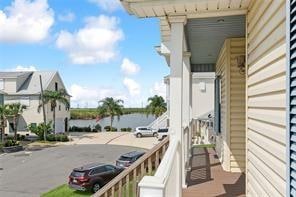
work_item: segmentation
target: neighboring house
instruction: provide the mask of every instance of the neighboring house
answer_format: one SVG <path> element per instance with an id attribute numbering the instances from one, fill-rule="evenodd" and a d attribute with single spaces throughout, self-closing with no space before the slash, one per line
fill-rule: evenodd
<path id="1" fill-rule="evenodd" d="M 215 71 L 213 67 L 210 68 L 205 70 L 198 70 L 194 68 L 196 67 L 192 67 L 192 73 L 190 76 L 190 80 L 192 84 L 192 89 L 191 93 L 190 98 L 192 101 L 192 106 L 190 110 L 191 117 L 194 119 L 198 119 L 201 118 L 206 117 L 210 114 L 213 115 L 214 105 L 214 89 Z M 166 100 L 168 108 L 167 113 L 169 113 L 170 95 L 170 89 L 169 76 L 165 76 L 164 78 L 164 82 L 166 85 Z"/>
<path id="2" fill-rule="evenodd" d="M 42 108 L 39 108 L 41 101 L 41 91 L 40 80 L 39 75 L 42 79 L 43 90 L 53 90 L 65 89 L 63 82 L 58 72 L 50 72 L 36 71 L 34 72 L 0 72 L 0 104 L 20 103 L 26 106 L 26 108 L 19 119 L 18 127 L 17 129 L 19 134 L 30 134 L 26 127 L 30 124 L 38 124 L 43 122 L 43 113 Z M 64 105 L 65 104 L 58 103 L 56 110 L 56 125 L 55 132 L 64 132 L 68 130 L 68 122 L 70 117 L 70 113 L 69 108 Z M 53 121 L 52 109 L 49 104 L 45 106 L 46 116 L 47 122 Z M 8 134 L 13 132 L 13 124 L 10 120 L 5 130 L 5 133 Z M 68 95 L 67 97 L 70 102 L 70 96 Z"/>
<path id="3" fill-rule="evenodd" d="M 205 0 L 201 1 L 185 0 L 120 0 L 127 12 L 140 18 L 156 18 L 160 19 L 161 43 L 157 50 L 165 57 L 170 68 L 169 112 L 170 126 L 170 144 L 160 165 L 154 176 L 145 176 L 139 183 L 139 197 L 158 197 L 165 196 L 169 197 L 209 195 L 218 190 L 224 191 L 217 196 L 227 196 L 227 191 L 229 196 L 245 195 L 234 192 L 244 187 L 246 196 L 296 196 L 296 123 L 295 92 L 296 22 L 296 2 L 281 0 L 260 1 L 256 0 Z M 208 160 L 200 160 L 205 164 L 199 168 L 193 168 L 195 175 L 187 176 L 187 170 L 193 162 L 190 158 L 191 141 L 186 138 L 186 127 L 191 132 L 191 122 L 194 103 L 191 99 L 194 86 L 191 82 L 192 67 L 209 69 L 215 65 L 215 119 L 214 126 L 216 134 L 216 153 L 221 163 L 223 171 L 219 177 L 216 172 L 211 170 L 221 164 L 207 165 Z M 187 183 L 198 176 L 204 176 L 204 180 Z M 233 182 L 227 182 L 231 176 L 241 177 Z M 191 188 L 193 184 L 200 185 L 188 193 L 186 187 Z M 145 31 L 139 32 L 146 36 Z"/>

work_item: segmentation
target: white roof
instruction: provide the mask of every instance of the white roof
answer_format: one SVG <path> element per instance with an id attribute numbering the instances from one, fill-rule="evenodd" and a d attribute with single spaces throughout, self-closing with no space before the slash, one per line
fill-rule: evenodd
<path id="1" fill-rule="evenodd" d="M 0 72 L 0 78 L 4 79 L 8 78 L 12 78 L 25 77 L 25 79 L 23 83 L 15 93 L 11 93 L 9 94 L 24 95 L 29 95 L 40 94 L 41 90 L 40 85 L 40 80 L 39 76 L 41 76 L 42 80 L 43 89 L 46 90 L 50 84 L 55 75 L 59 75 L 57 71 L 35 71 L 33 72 Z"/>
<path id="2" fill-rule="evenodd" d="M 37 72 L 33 72 L 26 80 L 21 87 L 17 90 L 16 94 L 40 94 L 41 90 L 40 85 L 40 81 L 39 77 L 40 75 L 42 79 L 43 89 L 46 90 L 50 83 L 53 78 L 57 72 L 55 71 L 35 71 Z"/>

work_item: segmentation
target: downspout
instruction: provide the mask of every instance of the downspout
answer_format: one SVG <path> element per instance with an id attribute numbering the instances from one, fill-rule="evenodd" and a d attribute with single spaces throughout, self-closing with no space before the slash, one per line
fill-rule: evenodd
<path id="1" fill-rule="evenodd" d="M 290 75 L 290 4 L 290 0 L 287 0 L 286 3 L 286 196 L 290 196 L 291 195 L 290 190 L 290 186 L 291 182 L 290 177 L 291 172 L 290 165 L 290 134 L 291 130 L 290 125 L 290 112 L 291 108 L 290 103 L 290 84 L 291 80 Z"/>

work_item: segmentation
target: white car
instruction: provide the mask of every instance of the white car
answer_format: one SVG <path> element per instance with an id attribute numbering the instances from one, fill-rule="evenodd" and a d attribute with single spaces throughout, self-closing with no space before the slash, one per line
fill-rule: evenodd
<path id="1" fill-rule="evenodd" d="M 169 132 L 168 128 L 160 128 L 159 130 L 158 128 L 157 134 L 157 138 L 160 142 L 162 140 L 169 135 L 169 134 L 168 130 Z"/>
<path id="2" fill-rule="evenodd" d="M 133 134 L 137 137 L 139 138 L 145 136 L 151 136 L 156 137 L 157 135 L 157 131 L 151 128 L 147 127 L 137 127 Z"/>

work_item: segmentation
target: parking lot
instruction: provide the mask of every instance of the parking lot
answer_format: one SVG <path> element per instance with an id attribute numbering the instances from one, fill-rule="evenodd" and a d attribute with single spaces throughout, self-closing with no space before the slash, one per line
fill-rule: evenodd
<path id="1" fill-rule="evenodd" d="M 134 147 L 104 144 L 88 144 L 82 145 L 78 145 L 60 146 L 28 152 L 24 151 L 0 156 L 0 196 L 11 197 L 28 197 L 41 196 L 39 195 L 60 185 L 67 183 L 68 176 L 73 168 L 78 167 L 84 164 L 93 162 L 112 163 L 122 154 L 134 150 L 144 150 L 139 148 Z"/>

